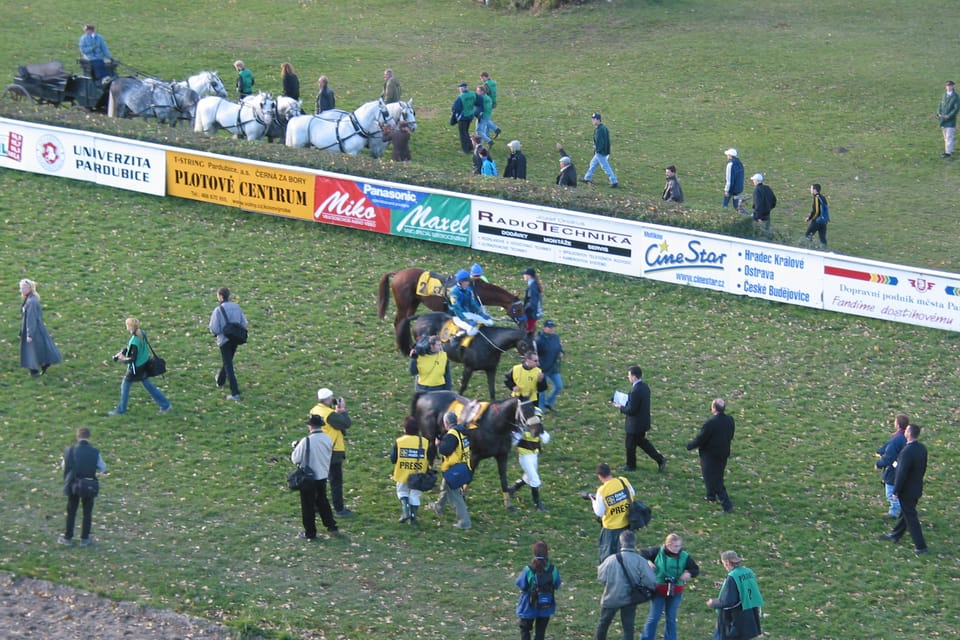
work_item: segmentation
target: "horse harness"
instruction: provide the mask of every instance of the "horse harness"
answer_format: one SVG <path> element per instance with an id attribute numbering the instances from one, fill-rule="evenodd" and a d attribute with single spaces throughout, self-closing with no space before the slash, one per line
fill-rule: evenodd
<path id="1" fill-rule="evenodd" d="M 341 153 L 347 153 L 344 144 L 347 140 L 358 135 L 365 139 L 371 139 L 380 131 L 371 133 L 362 126 L 354 112 L 348 112 L 342 111 L 340 117 L 336 122 L 335 130 L 336 136 L 336 145 Z M 354 132 L 344 137 L 340 135 L 340 124 L 345 118 L 349 118 L 350 122 L 354 129 Z M 380 105 L 380 117 L 382 122 L 387 122 L 391 117 L 385 105 Z M 325 122 L 331 121 L 313 114 L 314 120 L 319 119 Z M 324 150 L 332 148 L 335 144 L 331 144 L 319 149 Z"/>

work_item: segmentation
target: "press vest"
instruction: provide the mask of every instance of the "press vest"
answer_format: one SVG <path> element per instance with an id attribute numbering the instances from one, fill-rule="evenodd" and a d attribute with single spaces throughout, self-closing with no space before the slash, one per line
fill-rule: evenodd
<path id="1" fill-rule="evenodd" d="M 458 429 L 454 428 L 447 432 L 457 438 L 458 442 L 457 449 L 448 456 L 444 457 L 441 464 L 441 470 L 444 471 L 461 462 L 465 462 L 470 468 L 470 442 L 469 437 Z"/>
<path id="2" fill-rule="evenodd" d="M 309 411 L 313 415 L 319 415 L 325 420 L 321 430 L 333 441 L 333 452 L 345 452 L 345 441 L 343 432 L 336 429 L 329 425 L 327 421 L 328 416 L 335 412 L 334 407 L 330 407 L 322 403 L 319 403 Z"/>
<path id="3" fill-rule="evenodd" d="M 394 468 L 393 481 L 405 483 L 411 473 L 425 473 L 428 467 L 427 450 L 429 443 L 426 438 L 416 435 L 404 435 L 397 439 L 397 461 Z"/>
<path id="4" fill-rule="evenodd" d="M 613 478 L 598 489 L 597 494 L 607 509 L 601 520 L 602 527 L 608 529 L 626 529 L 628 525 L 628 516 L 631 500 L 629 490 L 630 484 L 626 479 Z"/>
<path id="5" fill-rule="evenodd" d="M 519 392 L 513 391 L 511 396 L 516 397 L 523 396 L 534 402 L 538 401 L 538 389 L 537 391 L 538 380 L 541 370 L 538 366 L 528 370 L 524 368 L 522 364 L 518 364 L 513 367 L 511 373 L 514 384 L 520 388 Z"/>
<path id="6" fill-rule="evenodd" d="M 447 354 L 442 351 L 435 354 L 431 354 L 419 356 L 416 361 L 417 373 L 417 383 L 422 386 L 427 387 L 439 387 L 445 385 L 445 376 L 447 364 Z"/>

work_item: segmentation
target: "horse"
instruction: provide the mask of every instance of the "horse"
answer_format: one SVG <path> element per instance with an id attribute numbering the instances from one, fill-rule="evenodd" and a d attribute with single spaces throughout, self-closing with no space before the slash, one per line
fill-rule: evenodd
<path id="1" fill-rule="evenodd" d="M 227 98 L 227 92 L 225 87 L 217 72 L 213 71 L 202 71 L 177 84 L 188 87 L 197 93 L 201 97 L 212 95 L 223 98 Z"/>
<path id="2" fill-rule="evenodd" d="M 467 431 L 470 442 L 471 457 L 470 464 L 475 476 L 480 460 L 493 457 L 497 463 L 504 505 L 509 511 L 514 512 L 508 487 L 507 474 L 507 461 L 512 445 L 521 434 L 526 423 L 519 398 L 511 398 L 497 402 L 492 402 Z M 431 442 L 441 431 L 444 416 L 455 400 L 466 407 L 459 417 L 465 422 L 470 423 L 479 407 L 477 402 L 470 402 L 465 398 L 451 391 L 433 391 L 423 395 L 418 399 L 414 416 L 421 434 Z"/>
<path id="3" fill-rule="evenodd" d="M 285 143 L 291 147 L 303 147 L 311 145 L 321 150 L 337 151 L 353 155 L 359 153 L 367 144 L 368 139 L 380 131 L 385 124 L 397 125 L 382 99 L 363 104 L 353 113 L 335 109 L 325 111 L 315 115 L 304 115 L 293 118 L 288 122 Z"/>
<path id="4" fill-rule="evenodd" d="M 151 78 L 140 79 L 132 77 L 116 78 L 110 83 L 107 113 L 109 117 L 126 117 L 130 115 L 147 117 L 154 116 L 158 122 L 168 122 L 171 127 L 175 126 L 180 118 L 193 120 L 200 97 L 196 92 L 184 83 L 169 83 Z"/>
<path id="5" fill-rule="evenodd" d="M 378 315 L 381 320 L 385 319 L 386 312 L 389 302 L 388 288 L 392 290 L 393 297 L 397 308 L 394 324 L 395 328 L 402 318 L 413 315 L 421 302 L 432 311 L 448 311 L 447 298 L 443 291 L 436 290 L 418 291 L 418 282 L 425 269 L 409 268 L 394 272 L 388 272 L 382 275 L 379 282 L 378 307 Z M 478 297 L 484 306 L 498 306 L 504 308 L 510 318 L 516 322 L 523 316 L 523 303 L 517 296 L 493 284 L 477 279 L 473 284 Z"/>
<path id="6" fill-rule="evenodd" d="M 274 117 L 266 133 L 267 140 L 272 143 L 276 139 L 284 140 L 288 123 L 291 118 L 302 115 L 302 106 L 300 102 L 288 96 L 278 96 L 276 100 Z"/>
<path id="7" fill-rule="evenodd" d="M 497 368 L 501 357 L 508 350 L 514 348 L 522 355 L 533 348 L 525 329 L 495 326 L 482 326 L 468 347 L 461 348 L 459 341 L 448 341 L 443 343 L 443 347 L 449 359 L 464 366 L 459 393 L 464 394 L 474 371 L 483 371 L 487 374 L 488 389 L 491 400 L 495 399 L 495 381 Z M 436 312 L 417 316 L 403 318 L 396 328 L 397 345 L 401 354 L 408 355 L 412 346 L 411 324 L 415 336 L 438 335 L 446 322 L 453 317 L 448 314 Z"/>
<path id="8" fill-rule="evenodd" d="M 208 96 L 201 99 L 197 107 L 194 128 L 194 132 L 212 133 L 219 128 L 225 129 L 238 137 L 244 137 L 249 140 L 256 140 L 262 138 L 269 128 L 274 116 L 275 104 L 270 93 L 259 93 L 247 97 L 239 104 L 214 96 Z"/>
<path id="9" fill-rule="evenodd" d="M 415 111 L 412 105 L 414 100 L 389 103 L 385 104 L 387 108 L 394 120 L 398 122 L 403 121 L 407 122 L 411 134 L 417 130 L 416 115 Z M 382 157 L 389 143 L 382 140 L 382 131 L 377 131 L 368 141 L 368 145 L 371 157 L 376 158 Z"/>

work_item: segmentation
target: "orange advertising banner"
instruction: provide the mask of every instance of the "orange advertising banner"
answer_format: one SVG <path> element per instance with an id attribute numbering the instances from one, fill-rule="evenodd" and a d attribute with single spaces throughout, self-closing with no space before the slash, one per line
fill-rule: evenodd
<path id="1" fill-rule="evenodd" d="M 167 195 L 240 208 L 246 210 L 313 221 L 314 217 L 314 175 L 310 174 L 180 152 L 167 151 Z"/>

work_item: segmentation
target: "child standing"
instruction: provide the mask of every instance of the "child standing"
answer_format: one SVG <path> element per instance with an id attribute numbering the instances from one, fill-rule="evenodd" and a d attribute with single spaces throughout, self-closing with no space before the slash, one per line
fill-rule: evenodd
<path id="1" fill-rule="evenodd" d="M 547 543 L 539 541 L 533 544 L 533 560 L 517 576 L 516 585 L 522 591 L 515 611 L 519 621 L 521 640 L 531 640 L 531 632 L 533 628 L 535 640 L 544 640 L 546 628 L 550 618 L 556 611 L 555 591 L 561 586 L 561 579 L 558 569 L 549 562 Z"/>

